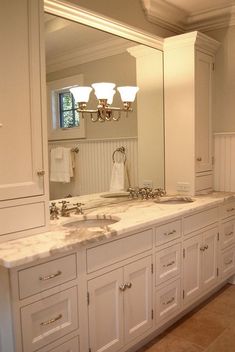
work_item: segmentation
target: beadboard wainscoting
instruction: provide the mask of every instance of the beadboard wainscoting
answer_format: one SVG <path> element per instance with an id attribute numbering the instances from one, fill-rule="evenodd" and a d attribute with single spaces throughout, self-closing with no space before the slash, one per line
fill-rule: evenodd
<path id="1" fill-rule="evenodd" d="M 235 192 L 235 132 L 231 133 L 215 133 L 214 136 L 214 189 L 217 191 L 228 191 Z"/>
<path id="2" fill-rule="evenodd" d="M 130 184 L 135 187 L 138 183 L 138 168 L 137 145 L 137 137 L 133 137 L 129 138 L 108 139 L 98 140 L 76 140 L 49 142 L 49 155 L 51 148 L 59 146 L 74 148 L 75 147 L 79 147 L 79 152 L 75 154 L 75 163 L 74 176 L 69 183 L 50 182 L 50 199 L 54 199 L 63 198 L 70 194 L 73 196 L 100 192 L 104 192 L 109 190 L 113 162 L 112 159 L 112 155 L 115 149 L 119 147 L 124 146 L 126 150 L 126 165 L 130 180 Z M 119 161 L 118 155 L 115 155 Z"/>

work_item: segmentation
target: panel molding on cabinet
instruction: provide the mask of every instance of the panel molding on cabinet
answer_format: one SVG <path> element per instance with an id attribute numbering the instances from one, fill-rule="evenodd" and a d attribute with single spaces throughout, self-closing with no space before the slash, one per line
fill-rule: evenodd
<path id="1" fill-rule="evenodd" d="M 4 11 L 0 12 L 1 24 L 1 57 L 0 74 L 3 84 L 0 92 L 2 111 L 1 115 L 0 142 L 0 162 L 1 166 L 0 173 L 0 200 L 18 199 L 23 197 L 36 196 L 44 194 L 44 176 L 36 172 L 44 171 L 43 162 L 42 129 L 42 87 L 40 33 L 40 21 L 42 2 L 35 0 L 20 0 L 22 1 L 6 2 L 4 6 Z M 17 64 L 14 63 L 17 56 Z"/>

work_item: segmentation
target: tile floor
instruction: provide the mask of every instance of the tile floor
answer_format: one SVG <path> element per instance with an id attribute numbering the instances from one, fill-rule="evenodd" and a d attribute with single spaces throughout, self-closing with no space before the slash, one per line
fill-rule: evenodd
<path id="1" fill-rule="evenodd" d="M 145 347 L 141 348 L 138 352 L 221 352 L 235 352 L 235 285 L 230 285 L 228 284 L 217 293 L 205 302 L 175 324 L 161 335 L 147 344 Z"/>

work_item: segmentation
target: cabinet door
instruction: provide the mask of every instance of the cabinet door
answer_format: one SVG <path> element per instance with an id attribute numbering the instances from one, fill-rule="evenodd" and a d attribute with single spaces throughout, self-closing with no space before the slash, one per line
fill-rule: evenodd
<path id="1" fill-rule="evenodd" d="M 125 343 L 137 337 L 147 330 L 152 327 L 152 277 L 151 268 L 152 260 L 151 255 L 128 265 L 124 267 L 124 280 L 126 287 L 124 294 L 124 315 Z"/>
<path id="2" fill-rule="evenodd" d="M 88 289 L 90 301 L 89 306 L 89 325 L 90 347 L 92 352 L 113 352 L 119 350 L 123 344 L 123 291 L 120 290 L 120 287 L 123 283 L 123 269 L 120 268 L 89 281 L 88 284 Z"/>
<path id="3" fill-rule="evenodd" d="M 212 170 L 212 139 L 211 135 L 212 105 L 212 84 L 213 62 L 213 56 L 197 51 L 196 54 L 196 115 L 195 123 L 196 131 L 196 172 L 200 172 L 205 171 Z"/>
<path id="4" fill-rule="evenodd" d="M 203 237 L 202 254 L 201 276 L 202 280 L 202 289 L 206 289 L 216 283 L 217 279 L 217 247 L 218 239 L 217 240 L 218 228 L 214 228 L 204 233 Z"/>
<path id="5" fill-rule="evenodd" d="M 184 244 L 184 251 L 183 272 L 184 302 L 186 303 L 191 300 L 195 299 L 199 295 L 201 288 L 201 282 L 200 278 L 201 268 L 201 248 L 202 238 L 201 234 L 185 241 Z"/>
<path id="6" fill-rule="evenodd" d="M 222 250 L 223 249 L 232 245 L 235 241 L 235 221 L 234 219 L 226 222 L 225 221 L 222 225 L 221 232 L 220 246 Z"/>
<path id="7" fill-rule="evenodd" d="M 41 85 L 42 79 L 40 70 L 41 66 L 40 38 L 39 25 L 40 13 L 43 2 L 36 0 L 14 0 L 10 1 L 5 1 L 3 11 L 0 12 L 1 27 L 0 36 L 1 47 L 0 66 L 0 99 L 1 105 L 0 128 L 0 200 L 13 199 L 30 196 L 40 195 L 44 194 L 43 175 L 38 175 L 37 171 L 42 171 L 43 167 L 42 144 L 42 96 Z"/>

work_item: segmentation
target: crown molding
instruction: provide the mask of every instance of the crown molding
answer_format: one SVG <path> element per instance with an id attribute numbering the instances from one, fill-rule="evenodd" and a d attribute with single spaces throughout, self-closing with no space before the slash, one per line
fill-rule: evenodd
<path id="1" fill-rule="evenodd" d="M 88 11 L 78 5 L 72 4 L 66 1 L 58 0 L 44 0 L 44 10 L 49 13 L 86 25 L 90 26 L 90 27 L 99 29 L 110 33 L 142 44 L 147 45 L 160 50 L 163 50 L 163 39 L 157 36 L 144 31 L 142 31 L 137 28 L 123 24 L 122 22 L 116 21 L 104 16 L 98 15 L 96 12 Z"/>
<path id="2" fill-rule="evenodd" d="M 209 10 L 192 13 L 189 13 L 169 3 L 165 0 L 141 0 L 146 15 L 149 21 L 154 23 L 164 28 L 172 31 L 176 33 L 182 33 L 186 31 L 199 30 L 204 31 L 208 31 L 223 28 L 230 26 L 235 25 L 235 5 L 228 6 L 223 8 L 214 8 Z"/>
<path id="3" fill-rule="evenodd" d="M 107 40 L 102 43 L 97 44 L 92 46 L 81 48 L 67 52 L 66 52 L 59 56 L 57 55 L 51 59 L 47 59 L 47 65 L 46 69 L 48 73 L 59 71 L 66 68 L 73 67 L 79 65 L 108 57 L 126 52 L 126 51 L 130 46 L 130 42 L 126 41 L 121 38 L 117 38 L 113 39 Z"/>
<path id="4" fill-rule="evenodd" d="M 210 53 L 213 54 L 216 52 L 220 45 L 220 43 L 204 34 L 201 33 L 197 31 L 193 31 L 195 32 L 191 32 L 171 37 L 165 39 L 164 42 L 164 51 L 172 49 L 191 45 L 197 48 L 205 50 Z"/>

